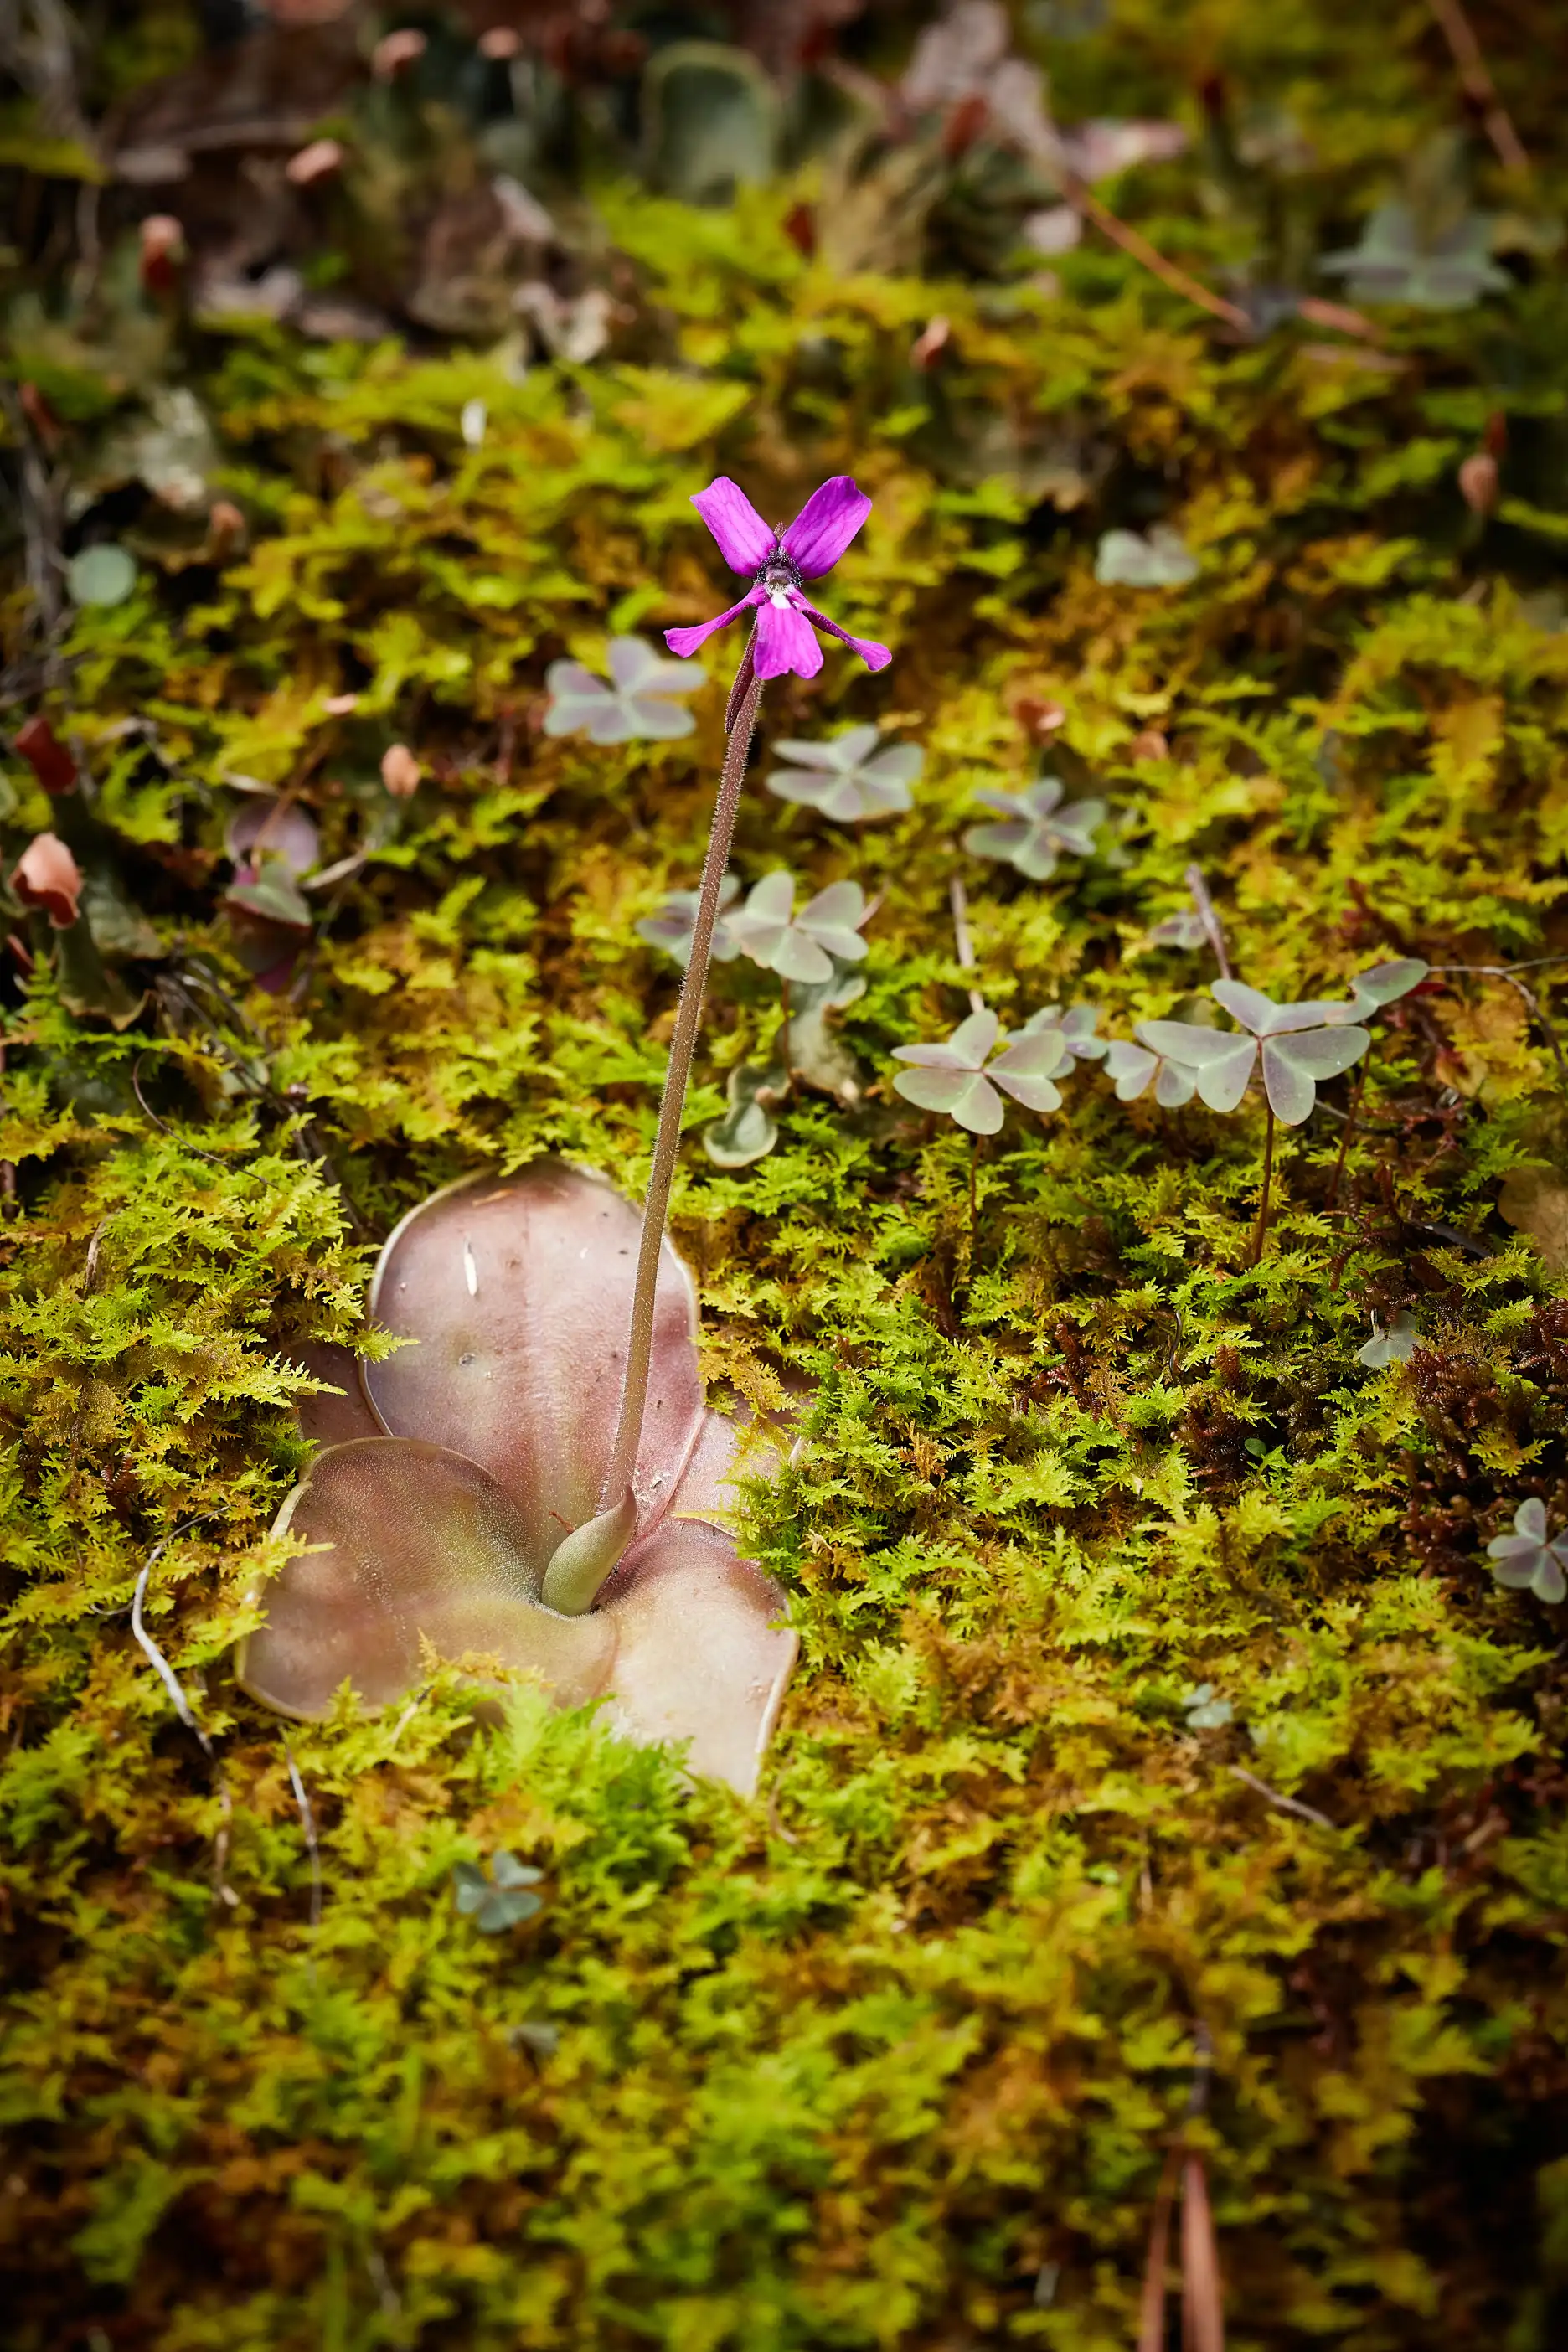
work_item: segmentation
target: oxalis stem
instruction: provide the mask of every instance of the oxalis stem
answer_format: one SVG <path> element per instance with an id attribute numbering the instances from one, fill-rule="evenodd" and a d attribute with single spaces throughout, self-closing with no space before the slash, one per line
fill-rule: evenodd
<path id="1" fill-rule="evenodd" d="M 728 740 L 700 887 L 689 954 L 672 1035 L 643 1217 L 618 1421 L 612 1452 L 600 1491 L 598 1516 L 573 1531 L 558 1548 L 545 1573 L 541 1597 L 548 1606 L 568 1614 L 584 1613 L 634 1537 L 637 1519 L 633 1481 L 647 1394 L 659 1261 L 719 906 L 762 688 L 749 646 L 732 688 L 727 715 Z"/>
<path id="2" fill-rule="evenodd" d="M 1271 1104 L 1266 1104 L 1267 1119 L 1265 1153 L 1257 1223 L 1253 1236 L 1248 1264 L 1254 1267 L 1259 1263 L 1267 1233 L 1270 1187 L 1274 1152 L 1276 1122 Z"/>

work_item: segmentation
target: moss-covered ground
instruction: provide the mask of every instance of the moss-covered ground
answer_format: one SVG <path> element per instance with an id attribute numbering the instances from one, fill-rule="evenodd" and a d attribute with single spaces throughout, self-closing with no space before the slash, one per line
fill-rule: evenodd
<path id="1" fill-rule="evenodd" d="M 1095 239 L 1013 273 L 837 266 L 801 208 L 823 201 L 819 164 L 705 209 L 607 180 L 594 196 L 594 263 L 626 313 L 623 340 L 520 374 L 479 343 L 195 328 L 137 291 L 156 381 L 185 386 L 211 421 L 214 487 L 242 529 L 138 544 L 135 493 L 100 509 L 136 552 L 137 584 L 115 604 L 82 604 L 39 654 L 18 539 L 7 605 L 10 729 L 42 711 L 88 779 L 77 842 L 119 877 L 95 918 L 128 1004 L 69 969 L 44 915 L 13 914 L 2 1154 L 5 2338 L 22 2352 L 714 2351 L 1134 2343 L 1145 2245 L 1173 2148 L 1203 2157 L 1230 2338 L 1243 2352 L 1493 2346 L 1543 2352 L 1568 2328 L 1568 1773 L 1563 1608 L 1499 1585 L 1486 1552 L 1523 1500 L 1568 1519 L 1568 1261 L 1552 972 L 1435 971 L 1303 1126 L 1280 1132 L 1270 1224 L 1251 1265 L 1265 1114 L 1256 1090 L 1230 1115 L 1118 1100 L 1093 1062 L 980 1147 L 892 1092 L 892 1047 L 947 1034 L 975 987 L 1011 1021 L 1054 1002 L 1093 1003 L 1104 1035 L 1192 1013 L 1215 968 L 1184 877 L 1201 866 L 1237 973 L 1279 998 L 1339 996 L 1368 964 L 1568 960 L 1568 634 L 1552 581 L 1567 535 L 1566 302 L 1541 223 L 1563 81 L 1518 9 L 1495 64 L 1536 173 L 1523 196 L 1477 133 L 1477 202 L 1525 221 L 1466 308 L 1362 305 L 1366 331 L 1285 318 L 1244 336 Z M 781 1018 L 774 980 L 742 960 L 716 972 L 673 1230 L 700 1284 L 713 1382 L 771 1403 L 809 1387 L 809 1448 L 752 1496 L 747 1535 L 787 1592 L 804 1650 L 755 1802 L 517 1686 L 503 1729 L 479 1728 L 455 1672 L 435 1670 L 405 1708 L 292 1728 L 245 1700 L 229 1673 L 244 1598 L 301 1458 L 290 1351 L 308 1339 L 353 1340 L 374 1244 L 437 1184 L 556 1150 L 637 1186 L 647 1165 L 678 975 L 636 935 L 668 892 L 695 882 L 721 750 L 727 646 L 717 639 L 694 733 L 603 748 L 540 731 L 545 667 L 729 600 L 689 499 L 718 471 L 792 512 L 816 480 L 853 472 L 876 502 L 823 597 L 845 625 L 888 640 L 879 677 L 831 650 L 819 678 L 771 687 L 734 864 L 875 898 L 863 995 L 835 1018 L 871 1090 L 858 1109 L 799 1092 L 753 1164 L 712 1165 L 696 1136 Z M 1452 67 L 1421 10 L 1123 8 L 1052 68 L 1083 110 L 1198 117 L 1199 73 L 1216 68 L 1282 110 L 1328 245 L 1352 243 L 1368 206 L 1459 117 Z M 254 984 L 232 911 L 225 828 L 237 775 L 289 793 L 321 831 L 321 864 L 367 855 L 310 911 L 286 985 Z M 911 813 L 858 828 L 787 806 L 762 788 L 776 740 L 872 719 L 925 751 Z M 1036 883 L 966 852 L 976 787 L 1021 783 L 1044 765 L 1110 805 L 1096 854 Z M 1205 284 L 1257 247 L 1262 164 L 1226 209 L 1203 142 L 1115 194 Z M 453 1867 L 506 1850 L 544 1873 L 537 1915 L 486 1936 L 454 1904 Z M 1141 589 L 1097 579 L 1103 534 L 1163 522 L 1195 572 Z M 30 380 L 68 433 L 85 361 L 34 320 Z M 29 838 L 64 822 L 25 758 L 8 755 L 7 872 Z M 145 1619 L 212 1743 L 195 1741 L 132 1635 L 129 1605 L 149 1556 Z M 1358 1352 L 1403 1309 L 1417 1332 L 1406 1360 L 1369 1368 Z M 422 770 L 395 803 L 380 780 L 390 744 Z M 951 889 L 964 884 L 974 968 L 958 961 Z M 1458 473 L 1500 452 L 1489 512 Z"/>

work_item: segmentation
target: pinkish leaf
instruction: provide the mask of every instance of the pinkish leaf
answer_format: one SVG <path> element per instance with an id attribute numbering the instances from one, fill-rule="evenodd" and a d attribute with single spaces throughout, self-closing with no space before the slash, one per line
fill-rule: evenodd
<path id="1" fill-rule="evenodd" d="M 538 1160 L 510 1178 L 479 1177 L 439 1192 L 404 1220 L 386 1244 L 370 1296 L 370 1315 L 385 1328 L 412 1343 L 363 1370 L 365 1391 L 387 1433 L 420 1438 L 468 1456 L 500 1480 L 523 1516 L 528 1549 L 542 1575 L 562 1538 L 596 1514 L 616 1423 L 641 1221 L 638 1212 L 602 1178 L 558 1160 Z M 647 1406 L 634 1481 L 643 1533 L 664 1514 L 700 1433 L 704 1407 L 695 1347 L 698 1311 L 690 1278 L 668 1239 L 661 1258 Z"/>

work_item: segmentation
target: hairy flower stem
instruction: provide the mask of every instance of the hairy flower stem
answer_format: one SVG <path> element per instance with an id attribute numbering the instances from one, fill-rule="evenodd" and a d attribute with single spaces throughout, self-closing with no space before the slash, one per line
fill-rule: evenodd
<path id="1" fill-rule="evenodd" d="M 1260 1261 L 1267 1231 L 1274 1151 L 1276 1121 L 1271 1104 L 1266 1104 L 1267 1121 L 1265 1152 L 1258 1218 L 1253 1236 L 1248 1262 L 1249 1266 L 1256 1266 Z"/>
<path id="2" fill-rule="evenodd" d="M 762 688 L 747 654 L 742 665 L 738 704 L 732 696 L 728 743 L 701 878 L 688 962 L 672 1037 L 645 1207 L 618 1425 L 600 1497 L 601 1513 L 614 1509 L 631 1487 L 647 1401 L 659 1257 L 680 1136 L 681 1120 L 700 1023 L 719 904 Z"/>

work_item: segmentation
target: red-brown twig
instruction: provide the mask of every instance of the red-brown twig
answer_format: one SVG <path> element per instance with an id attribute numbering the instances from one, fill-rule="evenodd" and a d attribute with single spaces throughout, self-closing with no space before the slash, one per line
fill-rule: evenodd
<path id="1" fill-rule="evenodd" d="M 1506 171 L 1520 174 L 1529 174 L 1531 161 L 1495 87 L 1474 32 L 1458 0 L 1427 0 L 1430 11 L 1445 36 L 1458 68 L 1461 86 L 1481 117 L 1482 123 Z"/>
<path id="2" fill-rule="evenodd" d="M 1253 333 L 1252 323 L 1241 307 L 1221 297 L 1161 254 L 1146 237 L 1111 213 L 1082 181 L 1071 174 L 1063 175 L 1062 190 L 1067 202 L 1120 247 L 1173 290 L 1248 337 Z"/>

